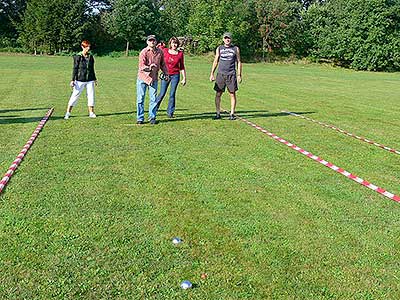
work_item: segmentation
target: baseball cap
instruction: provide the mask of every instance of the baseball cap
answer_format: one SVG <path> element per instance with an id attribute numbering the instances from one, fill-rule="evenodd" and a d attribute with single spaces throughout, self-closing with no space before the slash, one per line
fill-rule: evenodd
<path id="1" fill-rule="evenodd" d="M 227 37 L 231 39 L 232 39 L 232 34 L 230 32 L 226 32 L 223 34 L 223 38 Z"/>
<path id="2" fill-rule="evenodd" d="M 147 35 L 146 41 L 153 40 L 157 40 L 155 35 L 149 35 L 148 37 Z"/>

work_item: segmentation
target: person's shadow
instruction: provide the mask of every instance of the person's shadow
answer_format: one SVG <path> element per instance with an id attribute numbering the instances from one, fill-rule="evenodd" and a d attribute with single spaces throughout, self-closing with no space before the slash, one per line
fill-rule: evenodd
<path id="1" fill-rule="evenodd" d="M 47 107 L 43 107 L 39 108 L 26 108 L 10 109 L 0 109 L 0 114 L 12 112 L 30 111 L 43 110 L 50 109 Z"/>
<path id="2" fill-rule="evenodd" d="M 35 117 L 20 117 L 17 115 L 12 115 L 9 113 L 17 113 L 27 111 L 46 111 L 49 109 L 46 107 L 42 107 L 40 108 L 22 108 L 8 109 L 4 109 L 0 110 L 0 124 L 11 124 L 24 123 L 39 122 L 43 117 L 43 115 Z M 2 114 L 7 113 L 7 116 Z"/>
<path id="3" fill-rule="evenodd" d="M 181 108 L 176 110 L 175 118 L 168 118 L 165 116 L 167 109 L 158 109 L 157 119 L 162 118 L 162 122 L 176 122 L 194 120 L 204 120 L 211 119 L 215 116 L 215 112 L 187 113 L 180 113 L 190 110 L 185 108 Z M 280 117 L 284 117 L 291 116 L 287 113 L 283 112 L 270 112 L 267 110 L 239 110 L 235 113 L 239 116 L 245 118 L 257 118 Z M 113 112 L 105 113 L 97 113 L 96 115 L 99 117 L 104 117 L 126 115 L 131 115 L 136 116 L 136 111 L 132 110 L 132 111 Z M 311 114 L 316 112 L 310 111 L 306 111 L 302 112 L 293 112 L 300 115 L 305 114 Z M 222 112 L 222 117 L 229 117 L 228 113 Z M 52 116 L 51 119 L 53 120 L 58 119 L 62 119 L 62 117 L 58 117 Z M 78 115 L 74 117 L 82 117 Z M 147 113 L 147 110 L 144 111 Z"/>
<path id="4" fill-rule="evenodd" d="M 270 112 L 266 110 L 238 110 L 235 115 L 245 118 L 261 118 L 280 117 L 284 117 L 291 116 L 287 113 L 283 112 Z M 163 122 L 176 122 L 181 121 L 196 120 L 211 119 L 215 116 L 215 112 L 202 112 L 204 113 L 192 114 L 178 114 L 173 118 L 168 118 L 161 121 Z M 316 112 L 310 111 L 305 111 L 303 112 L 293 112 L 300 115 L 307 114 L 312 114 Z M 221 112 L 222 117 L 228 118 L 229 114 L 227 113 Z"/>
<path id="5" fill-rule="evenodd" d="M 128 111 L 124 112 L 119 112 L 103 113 L 96 113 L 96 114 L 99 118 L 100 116 L 103 117 L 118 115 L 122 115 L 133 114 L 133 111 Z"/>

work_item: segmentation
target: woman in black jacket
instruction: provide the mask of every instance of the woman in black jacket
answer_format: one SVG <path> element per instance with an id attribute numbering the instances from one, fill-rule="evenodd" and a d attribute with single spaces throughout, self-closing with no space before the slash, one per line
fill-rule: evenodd
<path id="1" fill-rule="evenodd" d="M 94 86 L 97 85 L 97 81 L 94 69 L 94 60 L 93 55 L 89 54 L 90 46 L 90 42 L 86 40 L 81 42 L 82 52 L 78 55 L 74 56 L 73 61 L 73 66 L 72 79 L 70 85 L 73 89 L 72 94 L 68 103 L 67 110 L 64 119 L 69 119 L 72 109 L 77 103 L 80 96 L 84 88 L 86 87 L 88 103 L 89 117 L 92 118 L 97 118 L 94 112 L 95 96 Z"/>

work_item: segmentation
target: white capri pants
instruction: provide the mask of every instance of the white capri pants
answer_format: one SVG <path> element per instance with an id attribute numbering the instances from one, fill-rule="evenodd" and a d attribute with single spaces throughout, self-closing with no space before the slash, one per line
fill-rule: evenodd
<path id="1" fill-rule="evenodd" d="M 95 102 L 95 94 L 94 89 L 95 81 L 83 82 L 79 81 L 75 81 L 74 83 L 73 91 L 69 101 L 68 106 L 70 106 L 74 107 L 77 103 L 80 96 L 84 88 L 86 87 L 86 91 L 88 102 L 88 106 L 94 106 Z"/>

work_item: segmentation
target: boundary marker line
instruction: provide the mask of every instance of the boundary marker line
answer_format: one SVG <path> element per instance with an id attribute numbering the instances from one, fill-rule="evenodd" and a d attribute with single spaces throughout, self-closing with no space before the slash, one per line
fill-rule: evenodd
<path id="1" fill-rule="evenodd" d="M 238 119 L 253 127 L 277 141 L 284 144 L 290 148 L 325 166 L 342 175 L 382 195 L 396 202 L 400 203 L 400 196 L 396 195 L 361 178 L 333 164 L 301 148 L 294 144 L 289 142 L 282 138 L 250 121 L 235 114 Z M 226 110 L 223 111 L 227 112 Z"/>
<path id="2" fill-rule="evenodd" d="M 286 113 L 293 116 L 297 117 L 316 123 L 325 127 L 333 129 L 348 136 L 352 137 L 365 142 L 372 145 L 379 147 L 392 153 L 399 154 L 400 156 L 400 151 L 397 150 L 378 143 L 371 140 L 351 133 L 337 127 L 336 126 L 324 123 L 317 120 L 312 119 L 289 111 L 285 111 L 283 110 L 282 112 Z"/>
<path id="3" fill-rule="evenodd" d="M 24 158 L 26 154 L 44 126 L 50 117 L 54 110 L 54 108 L 51 108 L 42 119 L 39 123 L 39 124 L 36 128 L 27 142 L 11 165 L 0 182 L 0 195 L 4 189 L 12 176 Z"/>

